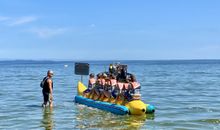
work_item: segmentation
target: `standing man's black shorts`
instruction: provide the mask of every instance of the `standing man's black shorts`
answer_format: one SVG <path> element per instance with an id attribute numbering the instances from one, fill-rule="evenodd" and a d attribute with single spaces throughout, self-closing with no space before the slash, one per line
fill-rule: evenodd
<path id="1" fill-rule="evenodd" d="M 43 95 L 44 99 L 44 103 L 50 102 L 49 101 L 49 93 L 45 92 L 42 90 Z"/>

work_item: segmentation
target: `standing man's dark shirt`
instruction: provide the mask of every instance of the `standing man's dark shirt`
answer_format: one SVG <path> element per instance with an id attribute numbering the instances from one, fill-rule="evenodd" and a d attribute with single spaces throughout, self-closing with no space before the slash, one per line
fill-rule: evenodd
<path id="1" fill-rule="evenodd" d="M 48 69 L 47 76 L 43 79 L 45 80 L 42 91 L 44 101 L 42 105 L 42 107 L 46 107 L 46 106 L 49 101 L 49 106 L 52 107 L 53 105 L 53 101 L 52 103 L 53 99 L 53 81 L 52 79 L 53 75 L 53 71 L 49 70 Z"/>

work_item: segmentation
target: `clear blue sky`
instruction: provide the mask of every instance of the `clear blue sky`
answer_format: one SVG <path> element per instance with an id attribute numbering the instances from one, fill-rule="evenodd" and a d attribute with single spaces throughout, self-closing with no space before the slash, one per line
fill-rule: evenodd
<path id="1" fill-rule="evenodd" d="M 140 59 L 144 60 L 169 59 L 220 59 L 220 0 L 108 0 L 44 0 L 0 0 L 0 59 L 32 59 L 37 60 L 41 59 L 76 60 L 113 60 Z"/>

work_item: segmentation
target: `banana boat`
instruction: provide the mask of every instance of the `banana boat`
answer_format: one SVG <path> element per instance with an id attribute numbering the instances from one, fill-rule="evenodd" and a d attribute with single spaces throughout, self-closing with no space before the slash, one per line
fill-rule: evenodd
<path id="1" fill-rule="evenodd" d="M 128 102 L 124 102 L 120 100 L 116 101 L 114 100 L 116 99 L 111 99 L 111 100 L 107 102 L 107 99 L 103 99 L 102 101 L 96 100 L 94 100 L 88 97 L 84 97 L 83 94 L 83 93 L 87 88 L 83 83 L 79 81 L 77 87 L 77 96 L 75 96 L 75 102 L 81 104 L 86 105 L 90 107 L 92 107 L 106 111 L 116 114 L 120 115 L 124 115 L 128 114 L 133 115 L 138 115 L 151 114 L 155 112 L 155 108 L 154 106 L 149 104 L 145 104 L 144 102 L 139 99 L 137 100 L 133 100 Z"/>

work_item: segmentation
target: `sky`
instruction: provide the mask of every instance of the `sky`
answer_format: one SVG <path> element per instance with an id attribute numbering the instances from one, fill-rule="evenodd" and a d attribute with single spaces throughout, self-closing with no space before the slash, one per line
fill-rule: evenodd
<path id="1" fill-rule="evenodd" d="M 37 60 L 161 60 L 184 59 L 220 59 L 220 0 L 107 0 L 43 0 L 0 0 L 0 60 L 12 60 L 16 59 Z"/>

